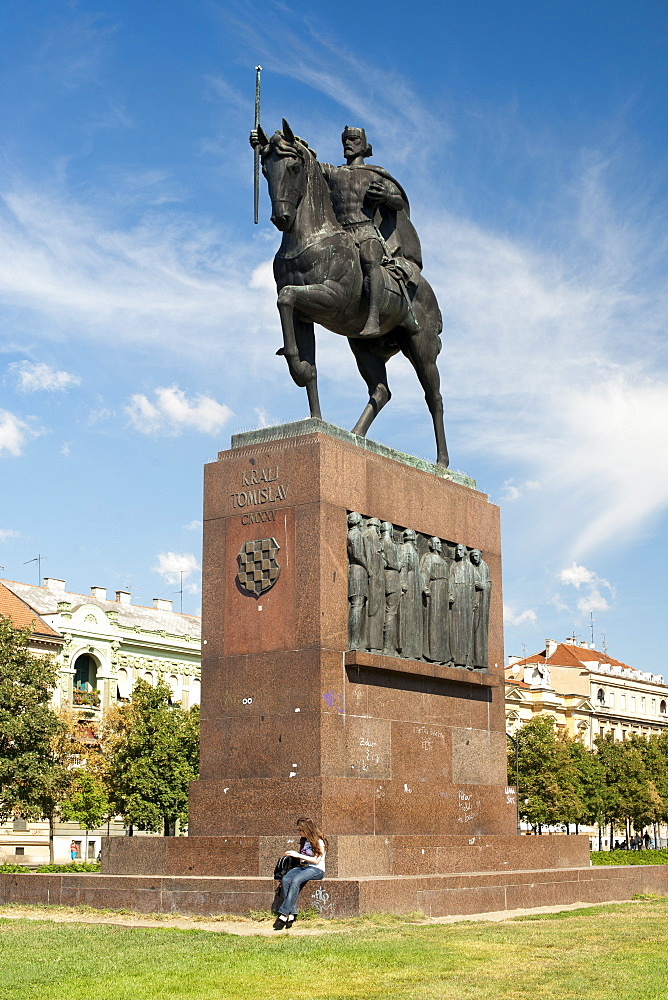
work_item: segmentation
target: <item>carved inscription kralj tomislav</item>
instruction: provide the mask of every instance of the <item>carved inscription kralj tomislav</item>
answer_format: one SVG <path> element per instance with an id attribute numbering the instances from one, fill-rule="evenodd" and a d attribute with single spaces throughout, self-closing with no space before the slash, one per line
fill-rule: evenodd
<path id="1" fill-rule="evenodd" d="M 348 514 L 348 566 L 349 648 L 473 669 L 488 669 L 488 635 L 491 582 L 489 570 L 479 549 L 469 549 L 462 544 L 420 534 L 409 528 L 404 530 L 373 517 L 365 519 L 356 511 Z"/>

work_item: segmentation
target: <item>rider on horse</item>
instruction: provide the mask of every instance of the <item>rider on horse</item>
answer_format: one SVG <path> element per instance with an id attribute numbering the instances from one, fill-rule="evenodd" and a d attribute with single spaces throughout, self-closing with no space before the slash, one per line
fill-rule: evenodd
<path id="1" fill-rule="evenodd" d="M 377 336 L 379 332 L 379 314 L 383 299 L 384 283 L 382 267 L 397 257 L 412 261 L 421 270 L 422 264 L 419 238 L 410 220 L 408 200 L 402 186 L 382 167 L 365 164 L 364 159 L 372 154 L 372 147 L 367 141 L 365 130 L 347 125 L 341 135 L 346 166 L 335 166 L 322 162 L 321 168 L 329 186 L 333 208 L 338 221 L 350 233 L 359 249 L 361 267 L 368 284 L 369 309 L 366 323 L 360 336 Z M 404 281 L 409 277 L 410 270 L 394 267 L 395 276 Z"/>
<path id="2" fill-rule="evenodd" d="M 379 335 L 379 316 L 385 288 L 383 269 L 388 270 L 399 284 L 409 306 L 404 325 L 408 332 L 414 332 L 417 326 L 410 303 L 407 286 L 417 284 L 417 274 L 422 268 L 420 240 L 411 221 L 408 199 L 402 186 L 382 167 L 365 163 L 364 159 L 373 153 L 363 128 L 346 126 L 341 136 L 346 165 L 319 164 L 330 190 L 332 206 L 337 220 L 351 235 L 358 249 L 361 267 L 368 287 L 369 308 L 366 322 L 359 335 L 365 338 Z M 256 130 L 251 132 L 250 141 L 253 148 L 260 143 Z"/>

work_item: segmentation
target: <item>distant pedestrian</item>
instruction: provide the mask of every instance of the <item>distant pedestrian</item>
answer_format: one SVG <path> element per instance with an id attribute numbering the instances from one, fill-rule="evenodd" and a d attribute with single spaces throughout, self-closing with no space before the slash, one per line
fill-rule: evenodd
<path id="1" fill-rule="evenodd" d="M 73 861 L 77 858 L 78 854 L 78 844 L 73 840 L 70 845 L 70 852 L 71 860 Z"/>
<path id="2" fill-rule="evenodd" d="M 645 849 L 649 849 L 651 843 L 651 839 L 648 832 L 646 831 L 645 830 L 644 839 L 644 845 Z"/>

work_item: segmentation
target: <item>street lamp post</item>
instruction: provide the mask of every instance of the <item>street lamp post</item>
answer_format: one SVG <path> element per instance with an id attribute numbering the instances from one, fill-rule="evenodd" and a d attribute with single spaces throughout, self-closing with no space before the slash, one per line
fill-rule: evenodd
<path id="1" fill-rule="evenodd" d="M 507 739 L 509 739 L 513 745 L 515 756 L 516 797 L 516 812 L 517 832 L 519 836 L 521 833 L 520 822 L 519 799 L 519 740 L 508 733 L 506 733 Z"/>

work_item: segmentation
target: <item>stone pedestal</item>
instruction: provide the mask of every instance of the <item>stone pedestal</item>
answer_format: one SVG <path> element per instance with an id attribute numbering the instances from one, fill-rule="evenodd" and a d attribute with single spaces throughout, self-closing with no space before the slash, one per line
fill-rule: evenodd
<path id="1" fill-rule="evenodd" d="M 294 834 L 296 817 L 310 815 L 329 835 L 511 835 L 516 823 L 514 792 L 506 789 L 499 511 L 483 494 L 404 457 L 361 448 L 353 435 L 332 437 L 322 425 L 313 433 L 308 423 L 239 436 L 205 471 L 203 585 L 201 779 L 192 786 L 189 825 L 190 836 Z M 489 671 L 473 671 L 394 656 L 348 650 L 347 516 L 351 511 L 482 550 L 492 576 Z M 275 539 L 278 577 L 270 588 L 256 595 L 239 584 L 239 553 L 249 543 L 260 545 L 265 538 Z"/>
<path id="2" fill-rule="evenodd" d="M 118 839 L 104 845 L 103 871 L 122 875 L 270 877 L 276 857 L 297 842 L 295 820 L 310 815 L 330 838 L 326 887 L 336 900 L 335 878 L 384 877 L 387 901 L 376 908 L 396 911 L 402 904 L 401 878 L 444 873 L 563 867 L 588 864 L 587 838 L 517 838 L 515 789 L 506 786 L 501 567 L 499 512 L 466 476 L 451 473 L 313 420 L 241 435 L 205 469 L 203 583 L 201 776 L 191 787 L 188 838 L 162 842 Z M 347 531 L 350 511 L 393 524 L 396 538 L 407 527 L 423 535 L 481 551 L 491 576 L 487 669 L 472 669 L 349 647 Z"/>

